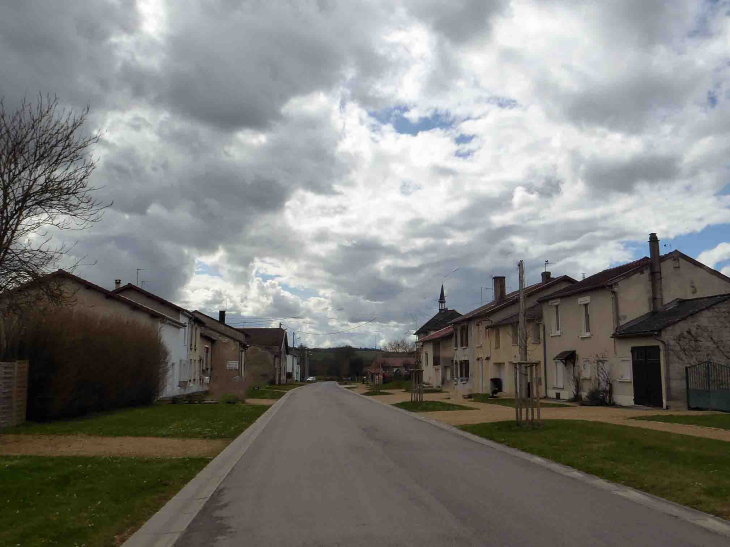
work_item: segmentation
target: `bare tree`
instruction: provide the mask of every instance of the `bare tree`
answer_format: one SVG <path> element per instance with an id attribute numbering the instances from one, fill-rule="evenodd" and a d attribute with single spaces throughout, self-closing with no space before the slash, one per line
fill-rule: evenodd
<path id="1" fill-rule="evenodd" d="M 407 353 L 416 351 L 416 346 L 415 342 L 409 341 L 404 338 L 399 339 L 387 342 L 384 346 L 384 350 L 388 352 Z"/>
<path id="2" fill-rule="evenodd" d="M 79 115 L 60 107 L 56 98 L 39 96 L 36 105 L 24 100 L 16 111 L 8 112 L 0 98 L 0 217 L 0 296 L 5 310 L 32 305 L 26 298 L 9 298 L 11 291 L 27 283 L 38 280 L 48 273 L 71 248 L 65 244 L 53 245 L 52 231 L 82 230 L 99 221 L 106 207 L 95 198 L 89 180 L 97 164 L 90 154 L 90 148 L 98 142 L 98 136 L 85 134 L 81 131 L 89 112 L 88 106 Z M 58 284 L 44 283 L 31 293 L 34 300 L 40 297 L 55 303 L 64 297 Z"/>

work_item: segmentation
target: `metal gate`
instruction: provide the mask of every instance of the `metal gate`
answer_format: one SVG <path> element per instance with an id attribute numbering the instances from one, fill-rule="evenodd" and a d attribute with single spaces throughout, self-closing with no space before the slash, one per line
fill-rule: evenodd
<path id="1" fill-rule="evenodd" d="M 730 366 L 720 364 L 709 361 L 686 367 L 686 382 L 688 409 L 717 410 L 730 412 Z"/>

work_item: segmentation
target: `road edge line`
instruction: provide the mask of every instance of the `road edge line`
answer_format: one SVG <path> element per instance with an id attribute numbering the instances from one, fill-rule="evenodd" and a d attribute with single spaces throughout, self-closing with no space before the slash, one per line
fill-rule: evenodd
<path id="1" fill-rule="evenodd" d="M 730 538 L 730 523 L 718 517 L 677 503 L 634 488 L 618 484 L 554 461 L 495 442 L 462 430 L 456 427 L 425 416 L 399 408 L 389 403 L 342 388 L 344 392 L 349 392 L 407 415 L 488 447 L 517 457 L 565 476 L 607 491 L 668 515 L 699 526 L 714 533 Z"/>
<path id="2" fill-rule="evenodd" d="M 295 388 L 289 391 L 234 440 L 174 496 L 121 545 L 124 547 L 172 547 L 182 535 L 193 520 L 202 509 L 204 505 L 243 456 L 281 407 Z"/>

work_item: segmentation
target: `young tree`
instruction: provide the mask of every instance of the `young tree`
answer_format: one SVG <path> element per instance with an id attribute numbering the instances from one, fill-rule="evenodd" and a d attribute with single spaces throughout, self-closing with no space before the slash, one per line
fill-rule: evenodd
<path id="1" fill-rule="evenodd" d="M 91 147 L 98 142 L 98 136 L 84 134 L 82 128 L 87 119 L 88 107 L 79 114 L 60 108 L 56 98 L 39 96 L 36 105 L 24 100 L 16 111 L 8 112 L 0 98 L 0 291 L 5 309 L 28 307 L 40 298 L 55 303 L 60 302 L 65 296 L 58 285 L 51 283 L 38 284 L 38 291 L 24 292 L 25 298 L 8 299 L 8 293 L 19 286 L 42 278 L 71 249 L 65 244 L 56 245 L 52 244 L 52 230 L 82 230 L 99 221 L 106 206 L 95 199 L 89 180 L 97 164 L 90 154 Z"/>

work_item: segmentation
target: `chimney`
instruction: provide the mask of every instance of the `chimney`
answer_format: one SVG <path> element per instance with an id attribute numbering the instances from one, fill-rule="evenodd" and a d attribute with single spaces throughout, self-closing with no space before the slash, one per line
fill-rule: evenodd
<path id="1" fill-rule="evenodd" d="M 650 272 L 651 282 L 652 304 L 652 312 L 655 313 L 659 311 L 663 304 L 663 295 L 662 280 L 660 260 L 660 251 L 659 242 L 656 233 L 650 233 L 649 237 L 650 255 Z"/>
<path id="2" fill-rule="evenodd" d="M 506 292 L 505 287 L 505 276 L 493 276 L 493 286 L 494 302 L 499 302 L 503 300 L 505 296 Z"/>
<path id="3" fill-rule="evenodd" d="M 550 281 L 551 279 L 551 272 L 547 271 L 545 271 L 541 273 L 542 278 L 542 283 L 544 284 Z"/>
<path id="4" fill-rule="evenodd" d="M 120 288 L 121 286 L 121 279 L 115 279 L 114 283 L 115 285 L 115 290 Z"/>
<path id="5" fill-rule="evenodd" d="M 219 310 L 219 322 L 225 324 L 226 315 L 226 311 L 224 310 Z"/>

